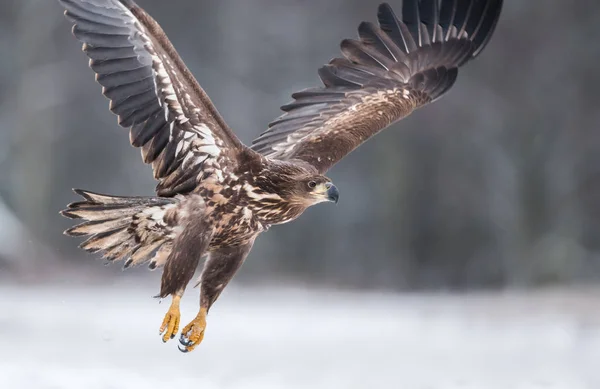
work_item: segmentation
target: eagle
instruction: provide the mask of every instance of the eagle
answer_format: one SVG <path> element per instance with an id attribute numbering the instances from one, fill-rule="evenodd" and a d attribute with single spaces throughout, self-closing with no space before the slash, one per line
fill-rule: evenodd
<path id="1" fill-rule="evenodd" d="M 110 100 L 110 110 L 118 116 L 118 123 L 129 131 L 130 145 L 140 148 L 143 161 L 151 166 L 157 183 L 155 196 L 141 197 L 112 196 L 79 189 L 74 190 L 82 199 L 69 205 L 61 213 L 68 218 L 81 219 L 81 223 L 65 231 L 69 236 L 89 236 L 79 247 L 89 252 L 100 252 L 107 261 L 124 261 L 124 268 L 147 263 L 151 269 L 163 268 L 158 298 L 171 297 L 171 304 L 160 327 L 160 333 L 164 342 L 177 336 L 180 323 L 180 301 L 202 258 L 207 255 L 197 286 L 200 290 L 199 313 L 180 333 L 179 350 L 189 352 L 202 342 L 205 333 L 207 313 L 243 263 L 258 236 L 270 227 L 297 219 L 308 207 L 320 203 L 338 201 L 339 191 L 325 173 L 345 156 L 383 129 L 444 95 L 456 81 L 459 68 L 480 54 L 493 34 L 504 0 L 397 0 L 402 13 L 396 14 L 388 3 L 378 7 L 377 23 L 363 22 L 358 26 L 358 39 L 346 39 L 341 42 L 342 56 L 333 59 L 317 71 L 323 85 L 293 93 L 291 102 L 281 107 L 283 113 L 249 146 L 243 144 L 228 126 L 181 58 L 157 22 L 132 0 L 58 0 L 73 25 L 72 33 L 79 40 L 105 96 Z"/>

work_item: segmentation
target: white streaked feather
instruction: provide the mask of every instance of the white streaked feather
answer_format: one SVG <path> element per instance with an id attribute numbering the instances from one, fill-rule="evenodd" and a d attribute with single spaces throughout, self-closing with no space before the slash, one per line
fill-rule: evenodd
<path id="1" fill-rule="evenodd" d="M 198 132 L 204 137 L 202 138 L 211 139 L 214 143 L 214 139 L 212 136 L 212 131 L 204 123 L 200 123 L 200 124 L 194 126 L 194 129 Z"/>
<path id="2" fill-rule="evenodd" d="M 190 162 L 193 158 L 194 160 L 194 165 L 201 162 L 198 161 L 197 163 L 198 158 L 196 158 L 197 156 L 192 152 L 187 152 L 182 163 L 182 167 L 185 169 L 186 169 L 190 166 Z"/>
<path id="3" fill-rule="evenodd" d="M 254 188 L 251 184 L 247 183 L 243 184 L 243 188 L 246 192 L 248 196 L 249 197 L 256 200 L 259 200 L 267 198 L 270 199 L 274 199 L 281 200 L 281 198 L 278 194 L 272 193 L 264 193 L 258 194 L 254 192 Z"/>
<path id="4" fill-rule="evenodd" d="M 151 65 L 154 74 L 153 81 L 159 104 L 164 110 L 164 119 L 169 125 L 169 142 L 175 141 L 175 135 L 180 128 L 175 129 L 175 125 L 183 125 L 194 118 L 185 114 L 182 105 L 193 107 L 190 114 L 200 118 L 203 112 L 199 107 L 195 107 L 193 99 L 175 75 L 177 71 L 167 56 L 157 53 L 154 49 L 151 37 L 146 34 L 144 28 L 128 8 L 118 1 L 108 5 L 118 7 L 127 17 L 127 24 L 135 25 L 144 46 L 136 49 L 146 51 L 149 55 L 143 55 L 145 65 Z M 210 127 L 205 123 L 200 123 L 193 126 L 191 131 L 187 128 L 177 135 L 178 141 L 176 148 L 176 154 L 179 158 L 183 157 L 182 168 L 188 168 L 193 165 L 203 164 L 203 171 L 212 174 L 213 179 L 220 182 L 224 182 L 224 173 L 216 164 L 216 158 L 221 155 L 221 148 L 224 144 L 222 139 L 215 137 Z M 147 218 L 160 223 L 164 217 L 164 211 L 151 214 Z M 171 250 L 164 247 L 155 256 L 160 265 L 164 260 L 164 253 Z"/>
<path id="5" fill-rule="evenodd" d="M 197 149 L 198 152 L 207 154 L 215 157 L 219 155 L 220 154 L 220 150 L 216 145 L 212 144 L 206 144 L 199 146 Z"/>

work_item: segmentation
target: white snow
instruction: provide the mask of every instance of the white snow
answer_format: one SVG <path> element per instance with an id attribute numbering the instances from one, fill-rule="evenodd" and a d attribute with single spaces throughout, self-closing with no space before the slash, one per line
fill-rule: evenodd
<path id="1" fill-rule="evenodd" d="M 150 298 L 158 286 L 138 281 L 109 286 L 0 286 L 0 388 L 22 389 L 219 388 L 270 389 L 400 388 L 431 389 L 460 388 L 485 389 L 528 389 L 538 388 L 567 389 L 600 388 L 600 291 L 550 291 L 477 295 L 411 294 L 405 295 L 282 288 L 229 287 L 210 312 L 205 340 L 193 353 L 183 354 L 178 351 L 174 340 L 164 345 L 159 339 L 158 328 L 170 302 Z M 197 309 L 197 290 L 189 289 L 182 302 L 182 326 L 192 319 Z"/>

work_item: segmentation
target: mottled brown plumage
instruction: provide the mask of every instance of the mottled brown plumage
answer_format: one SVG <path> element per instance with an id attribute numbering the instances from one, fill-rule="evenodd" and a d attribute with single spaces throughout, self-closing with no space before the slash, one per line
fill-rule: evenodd
<path id="1" fill-rule="evenodd" d="M 200 310 L 197 316 L 181 333 L 182 351 L 191 351 L 203 338 L 207 312 L 244 261 L 258 235 L 273 225 L 294 220 L 310 206 L 325 201 L 338 201 L 337 189 L 324 174 L 328 169 L 376 133 L 443 95 L 455 82 L 459 67 L 479 54 L 491 36 L 499 16 L 503 0 L 403 0 L 401 18 L 386 3 L 379 6 L 378 25 L 364 22 L 359 27 L 359 39 L 342 41 L 343 58 L 336 58 L 318 71 L 324 86 L 293 93 L 294 101 L 281 108 L 285 113 L 248 147 L 242 144 L 225 122 L 179 56 L 158 24 L 131 0 L 59 0 L 66 10 L 65 14 L 74 24 L 73 33 L 80 41 L 113 112 L 118 115 L 120 125 L 129 129 L 130 144 L 141 149 L 143 161 L 150 164 L 157 180 L 156 197 L 118 197 L 76 190 L 85 200 L 69 205 L 62 215 L 85 221 L 65 232 L 75 236 L 91 236 L 80 246 L 87 251 L 101 252 L 108 261 L 124 260 L 125 267 L 148 263 L 151 269 L 164 266 L 159 296 L 174 298 L 161 328 L 164 342 L 176 335 L 179 324 L 179 302 L 203 255 L 208 255 L 200 280 Z"/>

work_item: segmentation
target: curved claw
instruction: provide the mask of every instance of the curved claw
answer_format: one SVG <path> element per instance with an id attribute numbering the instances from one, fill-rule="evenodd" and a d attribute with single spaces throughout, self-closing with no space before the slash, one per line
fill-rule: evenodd
<path id="1" fill-rule="evenodd" d="M 183 353 L 187 353 L 191 350 L 189 350 L 185 347 L 182 347 L 181 345 L 178 345 L 179 352 L 180 350 Z"/>
<path id="2" fill-rule="evenodd" d="M 179 340 L 180 344 L 186 347 L 191 346 L 193 343 L 186 335 L 182 333 L 180 336 Z"/>
<path id="3" fill-rule="evenodd" d="M 183 328 L 179 340 L 180 345 L 179 347 L 180 351 L 185 352 L 190 352 L 201 343 L 203 339 L 206 326 L 206 316 L 207 312 L 205 308 L 201 308 L 201 310 L 193 321 Z M 184 351 L 181 346 L 186 350 Z"/>

